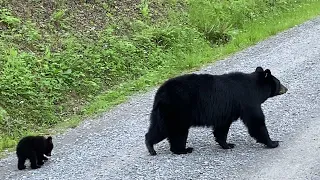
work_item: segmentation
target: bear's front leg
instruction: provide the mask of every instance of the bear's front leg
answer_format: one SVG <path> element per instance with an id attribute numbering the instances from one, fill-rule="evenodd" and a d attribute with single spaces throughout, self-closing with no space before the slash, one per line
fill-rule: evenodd
<path id="1" fill-rule="evenodd" d="M 279 141 L 272 141 L 269 136 L 269 134 L 265 125 L 266 124 L 259 126 L 259 130 L 255 138 L 259 144 L 260 143 L 264 144 L 269 148 L 275 148 L 279 146 Z"/>
<path id="2" fill-rule="evenodd" d="M 44 164 L 43 159 L 43 154 L 41 153 L 37 153 L 37 164 L 39 165 L 43 165 Z"/>
<path id="3" fill-rule="evenodd" d="M 32 156 L 31 154 L 29 161 L 30 159 L 31 167 L 32 169 L 36 169 L 40 168 L 40 167 L 37 162 L 37 155 L 34 151 L 32 154 Z"/>
<path id="4" fill-rule="evenodd" d="M 241 118 L 246 126 L 247 126 L 250 136 L 256 139 L 258 143 L 260 143 L 264 144 L 269 148 L 275 148 L 279 146 L 279 141 L 272 141 L 269 136 L 269 134 L 267 128 L 265 124 L 265 118 L 263 113 L 261 107 L 257 108 L 251 108 L 251 110 L 244 113 Z"/>

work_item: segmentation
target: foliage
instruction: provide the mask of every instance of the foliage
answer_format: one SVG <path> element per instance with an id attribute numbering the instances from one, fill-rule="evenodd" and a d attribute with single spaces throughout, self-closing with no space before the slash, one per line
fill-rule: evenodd
<path id="1" fill-rule="evenodd" d="M 229 42 L 234 34 L 238 30 L 242 28 L 244 23 L 255 20 L 257 18 L 263 16 L 268 16 L 271 12 L 283 10 L 292 7 L 298 3 L 296 0 L 283 0 L 279 1 L 273 0 L 265 1 L 267 0 L 237 0 L 225 1 L 221 2 L 220 0 L 203 0 L 199 1 L 195 0 L 190 0 L 189 11 L 189 15 L 191 23 L 201 32 L 205 34 L 206 39 L 215 45 Z"/>
<path id="2" fill-rule="evenodd" d="M 83 1 L 80 7 L 72 2 L 60 0 L 47 7 L 55 7 L 42 13 L 42 6 L 36 7 L 33 1 L 29 0 L 25 4 L 31 3 L 36 15 L 32 17 L 19 13 L 17 9 L 18 5 L 7 2 L 0 11 L 0 42 L 0 149 L 11 147 L 15 144 L 16 139 L 28 133 L 38 131 L 52 127 L 66 120 L 74 115 L 79 115 L 94 112 L 93 108 L 85 108 L 96 97 L 106 92 L 115 92 L 115 96 L 111 96 L 106 99 L 111 102 L 126 93 L 111 90 L 124 82 L 140 82 L 133 87 L 126 87 L 126 92 L 141 89 L 144 85 L 156 81 L 150 79 L 153 72 L 164 72 L 185 70 L 196 66 L 214 57 L 216 50 L 213 45 L 218 49 L 229 42 L 237 42 L 244 39 L 236 39 L 243 29 L 245 25 L 259 18 L 293 9 L 306 1 L 281 0 L 277 1 L 254 0 L 234 0 L 228 1 L 206 0 L 199 1 L 195 0 L 184 1 L 170 0 L 145 0 L 135 5 L 137 10 L 132 12 L 129 4 L 114 4 L 116 1 L 96 2 L 91 6 Z M 79 18 L 85 11 L 93 13 L 102 12 L 94 17 Z M 109 104 L 104 98 L 103 103 Z M 75 7 L 72 12 L 70 7 Z M 47 16 L 47 11 L 52 13 Z M 143 76 L 145 81 L 140 81 Z M 106 18 L 101 20 L 100 16 Z"/>

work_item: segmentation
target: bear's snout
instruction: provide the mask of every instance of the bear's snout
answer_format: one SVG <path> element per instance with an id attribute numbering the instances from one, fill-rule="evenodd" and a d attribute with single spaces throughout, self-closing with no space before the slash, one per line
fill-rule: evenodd
<path id="1" fill-rule="evenodd" d="M 281 95 L 287 92 L 288 91 L 288 87 L 287 89 L 284 85 L 280 84 L 280 89 L 279 94 Z"/>

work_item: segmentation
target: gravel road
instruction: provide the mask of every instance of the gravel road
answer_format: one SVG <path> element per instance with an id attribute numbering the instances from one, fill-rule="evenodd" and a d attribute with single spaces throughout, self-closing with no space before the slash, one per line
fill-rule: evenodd
<path id="1" fill-rule="evenodd" d="M 248 134 L 243 124 L 239 120 L 232 125 L 228 136 L 229 141 L 237 145 L 233 150 L 222 150 L 214 141 L 211 130 L 206 128 L 192 128 L 189 134 L 188 145 L 195 148 L 193 153 L 185 155 L 173 155 L 169 150 L 168 142 L 164 141 L 156 145 L 157 156 L 150 156 L 144 144 L 144 136 L 149 125 L 148 120 L 154 94 L 156 89 L 147 93 L 134 96 L 127 102 L 116 107 L 99 118 L 83 122 L 78 128 L 72 129 L 62 135 L 54 136 L 55 147 L 52 158 L 40 169 L 19 171 L 17 170 L 15 153 L 4 159 L 0 160 L 0 179 L 20 180 L 25 179 L 87 180 L 100 179 L 228 179 L 252 179 L 256 180 L 263 179 L 291 180 L 296 179 L 320 179 L 320 39 L 320 17 L 282 33 L 223 60 L 204 68 L 197 72 L 205 73 L 220 74 L 236 70 L 251 72 L 258 66 L 271 69 L 272 73 L 289 89 L 287 94 L 270 99 L 263 104 L 268 129 L 273 140 L 280 140 L 280 147 L 273 149 L 267 149 L 253 140 Z"/>

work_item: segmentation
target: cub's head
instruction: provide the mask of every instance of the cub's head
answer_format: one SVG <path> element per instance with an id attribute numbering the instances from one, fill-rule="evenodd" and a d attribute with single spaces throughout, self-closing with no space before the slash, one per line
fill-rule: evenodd
<path id="1" fill-rule="evenodd" d="M 51 156 L 51 152 L 54 146 L 52 141 L 52 137 L 50 136 L 45 139 L 46 143 L 45 154 L 47 156 Z"/>
<path id="2" fill-rule="evenodd" d="M 272 75 L 270 70 L 268 69 L 263 70 L 263 68 L 261 67 L 257 67 L 255 71 L 258 75 L 258 78 L 259 84 L 263 85 L 263 87 L 268 87 L 270 88 L 270 92 L 269 97 L 272 97 L 280 95 L 285 94 L 288 90 L 285 86 L 281 84 L 279 80 L 274 76 Z"/>

